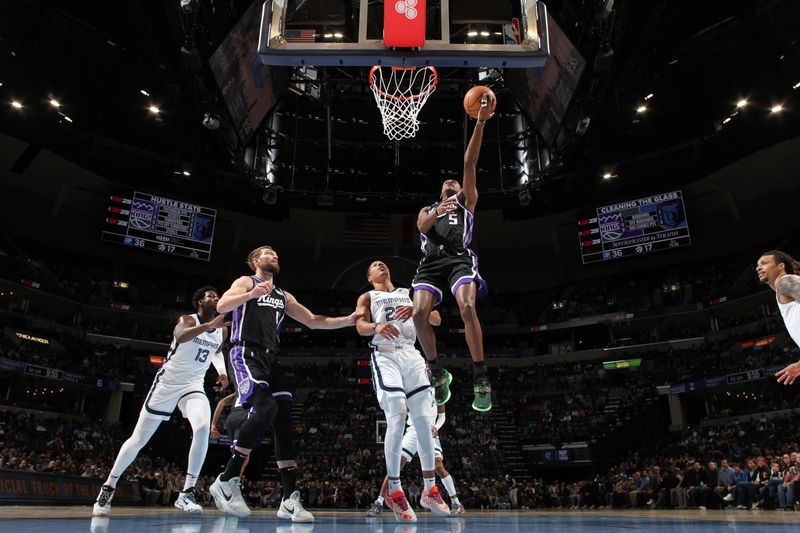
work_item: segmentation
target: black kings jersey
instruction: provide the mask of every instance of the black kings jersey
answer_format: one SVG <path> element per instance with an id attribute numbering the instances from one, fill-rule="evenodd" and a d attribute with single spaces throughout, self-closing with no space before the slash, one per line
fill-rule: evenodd
<path id="1" fill-rule="evenodd" d="M 271 293 L 255 299 L 251 299 L 233 310 L 231 342 L 235 344 L 242 344 L 253 347 L 260 347 L 274 353 L 278 353 L 280 328 L 285 315 L 286 297 L 282 289 L 274 287 Z M 254 286 L 262 280 L 255 276 L 250 276 Z"/>
<path id="2" fill-rule="evenodd" d="M 421 248 L 426 255 L 440 249 L 446 253 L 462 254 L 469 245 L 472 239 L 473 215 L 463 204 L 457 194 L 456 199 L 457 206 L 455 210 L 447 214 L 438 216 L 430 230 L 425 234 L 420 234 Z M 439 201 L 428 208 L 428 212 L 434 211 L 439 204 Z"/>

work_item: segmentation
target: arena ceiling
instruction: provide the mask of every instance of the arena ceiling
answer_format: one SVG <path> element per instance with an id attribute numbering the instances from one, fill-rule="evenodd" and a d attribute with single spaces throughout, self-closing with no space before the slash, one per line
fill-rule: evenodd
<path id="1" fill-rule="evenodd" d="M 478 81 L 476 70 L 445 69 L 442 83 L 421 114 L 422 129 L 416 138 L 397 145 L 382 138 L 376 106 L 366 88 L 366 69 L 351 67 L 324 70 L 321 97 L 281 90 L 275 108 L 257 129 L 263 143 L 275 152 L 272 192 L 265 196 L 262 170 L 247 164 L 247 145 L 225 126 L 225 107 L 207 60 L 251 2 L 193 0 L 191 15 L 180 9 L 180 0 L 113 2 L 90 0 L 69 3 L 27 0 L 8 0 L 0 24 L 0 95 L 3 132 L 31 143 L 18 165 L 22 168 L 45 147 L 125 186 L 155 191 L 277 218 L 287 215 L 289 207 L 375 212 L 413 212 L 435 196 L 444 175 L 459 175 L 465 136 L 460 100 L 464 90 Z M 479 168 L 480 208 L 502 208 L 510 218 L 523 218 L 625 196 L 676 188 L 759 149 L 798 134 L 800 63 L 797 26 L 800 4 L 789 0 L 710 2 L 651 0 L 554 0 L 547 3 L 549 11 L 584 58 L 587 65 L 563 121 L 563 130 L 557 142 L 530 149 L 527 169 L 518 156 L 520 141 L 531 147 L 538 133 L 528 120 L 520 121 L 519 95 L 503 77 L 494 81 L 501 105 L 487 132 Z M 201 125 L 206 112 L 222 118 L 222 127 L 212 131 Z M 289 80 L 291 71 L 275 74 Z"/>

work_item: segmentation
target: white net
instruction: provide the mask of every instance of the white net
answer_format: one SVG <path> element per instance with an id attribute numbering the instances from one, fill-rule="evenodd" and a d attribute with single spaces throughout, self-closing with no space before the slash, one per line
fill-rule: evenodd
<path id="1" fill-rule="evenodd" d="M 375 65 L 370 72 L 370 85 L 382 117 L 385 135 L 394 141 L 414 137 L 419 128 L 418 114 L 430 95 L 434 92 L 438 81 L 437 73 L 435 67 L 411 68 L 381 67 Z"/>

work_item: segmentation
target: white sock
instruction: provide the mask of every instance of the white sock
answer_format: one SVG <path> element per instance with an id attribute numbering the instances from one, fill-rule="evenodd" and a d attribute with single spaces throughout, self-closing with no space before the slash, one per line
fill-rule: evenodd
<path id="1" fill-rule="evenodd" d="M 402 491 L 401 481 L 398 478 L 397 480 L 389 479 L 388 484 L 388 494 L 391 495 L 398 491 Z"/>
<path id="2" fill-rule="evenodd" d="M 185 404 L 182 410 L 185 414 L 189 421 L 193 431 L 192 442 L 189 453 L 186 478 L 183 490 L 184 492 L 188 489 L 194 487 L 207 453 L 210 431 L 210 419 L 211 415 L 208 399 L 204 396 L 198 394 L 194 394 L 185 399 Z M 190 473 L 195 471 L 195 475 Z"/>
<path id="3" fill-rule="evenodd" d="M 453 495 L 452 497 L 451 495 L 451 504 L 455 506 L 460 505 L 460 502 L 457 496 Z"/>
<path id="4" fill-rule="evenodd" d="M 427 495 L 430 491 L 435 485 L 435 475 L 434 477 L 428 478 L 423 478 L 424 486 L 423 494 Z"/>
<path id="5" fill-rule="evenodd" d="M 382 505 L 384 503 L 385 499 L 383 496 L 379 496 L 376 501 L 379 505 Z"/>
<path id="6" fill-rule="evenodd" d="M 148 442 L 160 424 L 162 420 L 141 415 L 130 437 L 125 441 L 120 449 L 105 485 L 115 488 L 120 477 L 127 468 L 135 459 L 139 452 Z"/>
<path id="7" fill-rule="evenodd" d="M 456 490 L 452 476 L 448 475 L 447 477 L 440 478 L 447 491 L 449 496 L 454 497 L 456 494 Z"/>

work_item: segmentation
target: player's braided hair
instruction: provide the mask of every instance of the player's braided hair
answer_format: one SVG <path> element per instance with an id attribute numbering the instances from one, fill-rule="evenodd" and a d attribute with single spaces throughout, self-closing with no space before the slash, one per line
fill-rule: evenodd
<path id="1" fill-rule="evenodd" d="M 194 309 L 197 310 L 199 307 L 199 302 L 204 299 L 206 292 L 210 291 L 217 292 L 217 290 L 215 287 L 207 285 L 197 289 L 193 294 L 192 299 L 192 304 Z"/>
<path id="2" fill-rule="evenodd" d="M 800 274 L 800 263 L 787 253 L 779 250 L 771 250 L 762 254 L 762 256 L 774 256 L 776 264 L 781 264 L 782 262 L 785 266 L 785 270 L 787 274 Z"/>

